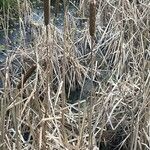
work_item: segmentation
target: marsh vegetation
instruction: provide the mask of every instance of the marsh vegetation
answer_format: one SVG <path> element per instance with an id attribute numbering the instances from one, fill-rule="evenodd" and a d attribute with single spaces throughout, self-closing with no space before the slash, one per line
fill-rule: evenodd
<path id="1" fill-rule="evenodd" d="M 83 150 L 87 149 L 92 150 L 98 149 L 103 150 L 145 150 L 150 149 L 150 106 L 149 102 L 150 96 L 150 4 L 149 0 L 126 0 L 122 1 L 116 0 L 61 0 L 51 1 L 51 5 L 49 5 L 49 0 L 38 1 L 30 0 L 0 0 L 0 103 L 0 149 L 4 150 L 11 149 L 15 149 L 20 150 L 25 149 L 42 150 Z"/>

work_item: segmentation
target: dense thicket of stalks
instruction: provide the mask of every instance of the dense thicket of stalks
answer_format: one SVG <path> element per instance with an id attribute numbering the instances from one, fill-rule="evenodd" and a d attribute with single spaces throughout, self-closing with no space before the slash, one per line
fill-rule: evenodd
<path id="1" fill-rule="evenodd" d="M 54 25 L 52 19 L 45 18 L 45 25 L 38 25 L 38 28 L 32 27 L 34 39 L 30 45 L 27 46 L 22 36 L 26 33 L 22 16 L 21 1 L 18 1 L 20 12 L 19 16 L 20 20 L 20 33 L 22 34 L 19 45 L 14 52 L 10 52 L 5 62 L 0 64 L 0 76 L 3 86 L 0 90 L 0 149 L 21 149 L 34 149 L 77 150 L 93 149 L 108 150 L 118 149 L 123 150 L 146 150 L 150 149 L 150 106 L 149 102 L 150 96 L 150 4 L 149 0 L 130 1 L 128 0 L 111 0 L 97 1 L 95 9 L 93 12 L 93 19 L 90 12 L 79 15 L 80 10 L 86 12 L 92 9 L 87 1 L 81 0 L 77 10 L 76 16 L 72 16 L 65 4 L 69 4 L 64 1 L 65 14 L 64 23 L 64 30 L 61 30 Z M 1 15 L 3 23 L 6 23 Z M 32 25 L 32 20 L 30 16 L 30 22 Z"/>

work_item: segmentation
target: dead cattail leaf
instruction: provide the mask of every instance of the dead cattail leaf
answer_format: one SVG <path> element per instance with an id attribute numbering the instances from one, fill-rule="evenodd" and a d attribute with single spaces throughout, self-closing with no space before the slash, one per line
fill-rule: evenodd
<path id="1" fill-rule="evenodd" d="M 23 78 L 23 81 L 20 81 L 17 87 L 19 89 L 20 89 L 22 84 L 24 84 L 27 80 L 32 74 L 36 68 L 37 66 L 38 65 L 34 64 L 30 67 L 32 68 L 29 68 L 29 69 L 26 73 Z"/>

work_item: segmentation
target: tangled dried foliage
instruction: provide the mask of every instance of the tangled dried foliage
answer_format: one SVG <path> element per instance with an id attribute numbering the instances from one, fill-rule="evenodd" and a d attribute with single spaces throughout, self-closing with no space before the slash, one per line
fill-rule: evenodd
<path id="1" fill-rule="evenodd" d="M 150 107 L 149 105 L 150 93 L 150 5 L 149 0 L 132 1 L 128 0 L 121 1 L 117 0 L 97 1 L 96 27 L 95 42 L 93 48 L 93 52 L 95 57 L 94 66 L 91 70 L 91 51 L 91 39 L 88 28 L 88 22 L 84 22 L 84 28 L 80 29 L 76 23 L 81 19 L 70 15 L 70 13 L 66 13 L 64 31 L 60 31 L 55 25 L 49 24 L 49 36 L 46 36 L 45 26 L 41 27 L 40 32 L 34 33 L 35 38 L 32 45 L 24 47 L 20 45 L 13 54 L 8 57 L 3 68 L 1 66 L 1 79 L 3 83 L 3 87 L 0 92 L 1 102 L 0 113 L 1 111 L 0 128 L 0 134 L 1 140 L 0 146 L 4 149 L 52 149 L 59 150 L 67 149 L 71 150 L 82 149 L 95 149 L 108 150 L 116 149 L 133 150 L 140 149 L 145 150 L 150 149 Z M 89 107 L 88 103 L 88 99 L 92 100 L 92 113 L 91 118 L 88 118 Z M 28 76 L 27 75 L 32 66 L 36 66 L 32 71 L 32 75 Z M 94 92 L 91 96 L 91 82 L 94 87 Z M 91 121 L 91 133 L 89 133 L 89 121 Z M 93 80 L 90 75 L 90 70 L 93 72 Z M 27 76 L 27 81 L 23 79 Z M 62 106 L 62 101 L 66 103 Z M 49 66 L 53 67 L 50 70 Z M 19 88 L 16 87 L 19 83 Z M 92 136 L 90 140 L 89 135 Z"/>

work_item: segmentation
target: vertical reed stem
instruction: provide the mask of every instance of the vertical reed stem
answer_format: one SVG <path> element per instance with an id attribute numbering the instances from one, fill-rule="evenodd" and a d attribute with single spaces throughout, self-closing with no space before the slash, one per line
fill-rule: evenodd
<path id="1" fill-rule="evenodd" d="M 45 117 L 47 117 L 49 111 L 47 110 L 49 110 L 48 106 L 49 102 L 49 94 L 50 90 L 49 86 L 52 78 L 52 70 L 51 59 L 52 53 L 49 46 L 49 30 L 50 14 L 50 0 L 44 0 L 44 23 L 46 27 L 46 43 L 47 47 L 46 50 L 47 56 L 46 60 L 47 66 L 46 73 L 47 71 L 47 83 L 46 88 L 47 94 L 45 100 Z M 43 144 L 42 148 L 43 146 L 43 149 L 46 149 L 46 145 L 47 141 L 46 136 L 47 124 L 46 120 L 42 125 L 43 129 L 42 134 Z"/>
<path id="2" fill-rule="evenodd" d="M 62 76 L 63 84 L 61 97 L 62 99 L 62 132 L 64 140 L 64 144 L 67 144 L 67 138 L 65 128 L 65 109 L 64 111 L 66 101 L 65 86 L 65 79 L 66 81 L 65 76 L 66 68 L 65 70 L 66 66 L 66 65 L 65 61 L 66 63 L 66 59 L 65 52 L 67 47 L 66 44 L 66 29 L 67 27 L 66 22 L 67 8 L 66 4 L 66 0 L 63 0 L 64 6 L 65 15 L 64 20 L 64 48 L 63 55 L 62 70 Z"/>

